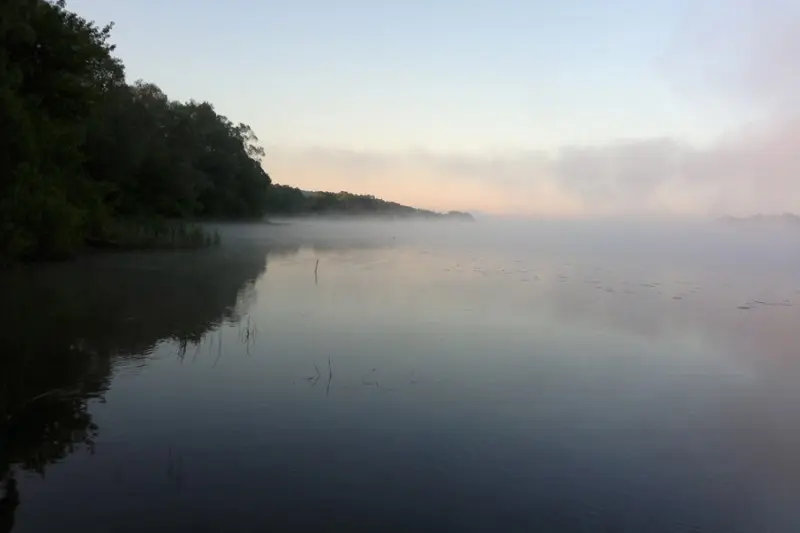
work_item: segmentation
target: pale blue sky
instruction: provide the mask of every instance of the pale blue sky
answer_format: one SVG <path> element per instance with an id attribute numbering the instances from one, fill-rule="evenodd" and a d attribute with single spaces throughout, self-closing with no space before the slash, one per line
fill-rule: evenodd
<path id="1" fill-rule="evenodd" d="M 637 137 L 666 135 L 701 139 L 721 128 L 673 89 L 669 76 L 660 65 L 687 10 L 688 0 L 437 0 L 374 1 L 362 0 L 211 1 L 161 0 L 72 0 L 68 6 L 96 22 L 115 21 L 114 41 L 132 79 L 141 77 L 161 85 L 172 97 L 208 99 L 233 119 L 250 123 L 268 145 L 341 147 L 355 149 L 401 150 L 411 148 L 458 151 L 554 148 L 559 145 Z"/>
<path id="2" fill-rule="evenodd" d="M 350 190 L 432 209 L 473 209 L 502 213 L 561 216 L 625 213 L 734 214 L 800 209 L 800 164 L 794 154 L 800 146 L 800 113 L 795 103 L 800 87 L 795 60 L 800 49 L 798 0 L 349 0 L 71 0 L 68 7 L 99 23 L 116 22 L 113 39 L 132 79 L 142 78 L 160 85 L 172 98 L 208 100 L 232 120 L 251 124 L 268 152 L 264 164 L 276 182 L 317 190 Z M 780 112 L 754 130 L 741 129 L 766 110 Z"/>

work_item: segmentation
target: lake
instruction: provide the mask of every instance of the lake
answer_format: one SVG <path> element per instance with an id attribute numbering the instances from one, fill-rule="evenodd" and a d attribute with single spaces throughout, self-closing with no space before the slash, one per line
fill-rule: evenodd
<path id="1" fill-rule="evenodd" d="M 0 365 L 0 474 L 8 480 L 0 510 L 0 532 L 347 531 L 777 533 L 800 532 L 800 236 L 788 232 L 731 230 L 710 224 L 534 222 L 422 223 L 296 221 L 283 224 L 222 225 L 222 246 L 204 251 L 100 254 L 65 263 L 29 266 L 1 274 L 4 349 Z"/>

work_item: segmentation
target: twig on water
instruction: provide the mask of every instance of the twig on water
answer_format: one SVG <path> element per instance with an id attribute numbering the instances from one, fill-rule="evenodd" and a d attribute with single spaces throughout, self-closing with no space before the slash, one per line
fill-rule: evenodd
<path id="1" fill-rule="evenodd" d="M 212 366 L 212 369 L 216 367 L 222 355 L 222 329 L 219 329 L 218 332 L 219 333 L 218 340 L 218 353 L 216 358 Z"/>
<path id="2" fill-rule="evenodd" d="M 255 344 L 257 330 L 257 326 L 255 324 L 251 324 L 251 317 L 248 316 L 245 328 L 243 329 L 240 321 L 238 335 L 240 343 L 245 344 L 247 355 L 250 355 L 250 350 Z"/>
<path id="3" fill-rule="evenodd" d="M 179 343 L 177 355 L 179 359 L 181 364 L 183 364 L 187 350 L 188 345 L 188 341 L 184 338 L 179 340 Z"/>
<path id="4" fill-rule="evenodd" d="M 24 403 L 23 405 L 26 405 L 38 400 L 44 398 L 48 396 L 59 394 L 64 394 L 64 389 L 57 388 L 50 390 L 35 396 Z"/>
<path id="5" fill-rule="evenodd" d="M 318 275 L 319 259 L 317 259 L 315 265 L 314 273 L 315 285 L 318 284 Z"/>
<path id="6" fill-rule="evenodd" d="M 312 387 L 316 385 L 319 380 L 321 376 L 321 374 L 318 367 L 316 363 L 312 363 L 314 367 L 316 372 L 316 376 L 310 376 L 306 378 L 311 384 Z"/>
<path id="7" fill-rule="evenodd" d="M 196 343 L 195 344 L 195 352 L 192 359 L 192 363 L 195 363 L 203 345 L 205 337 L 204 336 L 201 340 Z"/>
<path id="8" fill-rule="evenodd" d="M 329 396 L 331 384 L 333 376 L 332 369 L 332 365 L 331 360 L 329 355 L 328 359 L 329 367 L 329 373 L 327 385 L 326 390 L 326 396 Z"/>
<path id="9" fill-rule="evenodd" d="M 57 395 L 65 396 L 76 395 L 80 392 L 76 390 L 71 390 L 63 388 L 56 388 L 37 395 L 29 399 L 20 405 L 20 408 L 23 408 L 34 402 L 47 397 Z"/>

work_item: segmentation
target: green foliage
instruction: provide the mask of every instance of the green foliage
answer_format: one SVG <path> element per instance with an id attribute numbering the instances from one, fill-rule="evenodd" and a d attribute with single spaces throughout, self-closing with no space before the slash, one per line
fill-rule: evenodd
<path id="1" fill-rule="evenodd" d="M 2 38 L 5 46 L 0 49 L 0 106 L 3 144 L 0 148 L 0 166 L 4 173 L 0 188 L 0 250 L 5 257 L 33 255 L 60 256 L 70 252 L 81 239 L 82 228 L 89 213 L 83 206 L 94 205 L 95 191 L 90 178 L 85 172 L 83 147 L 87 123 L 96 104 L 103 100 L 109 90 L 123 81 L 122 65 L 110 55 L 114 48 L 108 42 L 110 27 L 100 28 L 67 11 L 62 1 L 55 4 L 42 1 L 12 0 L 4 4 L 0 14 Z"/>
<path id="2" fill-rule="evenodd" d="M 27 0 L 5 0 L 0 7 L 0 168 L 0 258 L 60 257 L 71 253 L 87 242 L 103 242 L 119 236 L 120 220 L 257 217 L 264 215 L 270 179 L 260 164 L 264 153 L 251 129 L 219 115 L 209 103 L 171 101 L 156 85 L 138 81 L 132 85 L 125 84 L 123 64 L 112 55 L 115 47 L 109 43 L 112 26 L 100 27 L 67 10 L 63 1 Z M 189 237 L 181 235 L 175 242 L 183 242 Z"/>

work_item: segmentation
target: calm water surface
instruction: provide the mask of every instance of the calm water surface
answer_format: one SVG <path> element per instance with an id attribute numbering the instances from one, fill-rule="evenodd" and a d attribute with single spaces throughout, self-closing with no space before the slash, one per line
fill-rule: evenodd
<path id="1" fill-rule="evenodd" d="M 103 255 L 3 274 L 3 348 L 0 379 L 0 474 L 9 480 L 0 509 L 0 532 L 285 531 L 645 532 L 792 533 L 800 530 L 800 258 L 797 236 L 721 235 L 694 232 L 472 225 L 305 223 L 278 226 L 225 226 L 222 248 L 198 252 Z"/>

